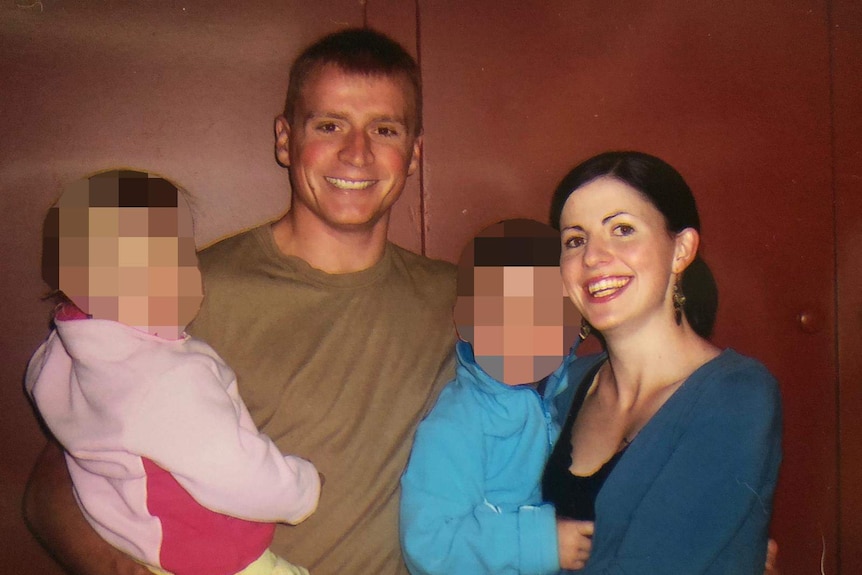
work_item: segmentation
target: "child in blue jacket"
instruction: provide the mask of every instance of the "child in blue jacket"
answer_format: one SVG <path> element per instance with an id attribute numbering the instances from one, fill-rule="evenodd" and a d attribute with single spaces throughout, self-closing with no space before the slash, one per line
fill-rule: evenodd
<path id="1" fill-rule="evenodd" d="M 564 352 L 577 334 L 579 319 L 563 290 L 559 272 L 560 236 L 552 228 L 530 220 L 510 220 L 487 228 L 470 243 L 461 258 L 455 319 L 460 339 L 456 347 L 458 363 L 455 379 L 442 391 L 437 404 L 418 429 L 410 461 L 402 479 L 401 540 L 406 562 L 412 574 L 544 574 L 582 567 L 589 555 L 592 522 L 556 519 L 554 507 L 543 503 L 540 484 L 544 466 L 559 432 L 554 398 L 580 379 L 576 371 L 590 368 Z"/>

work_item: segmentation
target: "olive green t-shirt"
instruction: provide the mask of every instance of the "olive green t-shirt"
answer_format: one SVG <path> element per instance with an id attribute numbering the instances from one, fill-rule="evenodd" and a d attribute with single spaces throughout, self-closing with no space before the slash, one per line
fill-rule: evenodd
<path id="1" fill-rule="evenodd" d="M 220 242 L 199 253 L 205 288 L 204 304 L 188 332 L 208 342 L 237 373 L 240 392 L 260 430 L 270 436 L 283 452 L 311 460 L 326 478 L 317 512 L 298 526 L 279 526 L 271 549 L 289 561 L 306 567 L 315 575 L 375 574 L 405 574 L 398 537 L 399 478 L 407 462 L 415 428 L 433 403 L 439 390 L 454 374 L 453 352 L 455 337 L 452 314 L 455 297 L 455 266 L 430 260 L 388 243 L 382 260 L 369 269 L 355 273 L 331 275 L 315 269 L 299 258 L 284 256 L 275 245 L 269 224 Z"/>

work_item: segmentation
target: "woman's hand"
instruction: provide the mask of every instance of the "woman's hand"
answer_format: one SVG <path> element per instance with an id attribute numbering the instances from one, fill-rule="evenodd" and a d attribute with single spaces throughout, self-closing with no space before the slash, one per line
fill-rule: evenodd
<path id="1" fill-rule="evenodd" d="M 769 539 L 767 549 L 767 554 L 764 575 L 780 575 L 780 572 L 777 566 L 778 544 L 774 539 Z"/>
<path id="2" fill-rule="evenodd" d="M 578 570 L 584 567 L 590 555 L 594 527 L 594 523 L 589 521 L 581 521 L 557 518 L 558 548 L 560 567 L 567 570 Z"/>

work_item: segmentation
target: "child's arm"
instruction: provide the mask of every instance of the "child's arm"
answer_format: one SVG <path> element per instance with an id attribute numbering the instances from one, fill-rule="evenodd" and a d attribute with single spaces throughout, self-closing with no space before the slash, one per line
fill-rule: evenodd
<path id="1" fill-rule="evenodd" d="M 284 456 L 267 436 L 258 432 L 244 404 L 239 400 L 235 380 L 226 388 L 215 377 L 212 366 L 206 362 L 192 361 L 176 368 L 151 387 L 150 392 L 136 411 L 136 416 L 126 431 L 129 450 L 148 458 L 171 473 L 182 486 L 202 505 L 214 511 L 254 521 L 299 523 L 316 510 L 321 487 L 320 476 L 312 463 L 297 456 Z"/>
<path id="2" fill-rule="evenodd" d="M 400 526 L 402 546 L 406 563 L 413 574 L 453 574 L 463 575 L 556 573 L 559 569 L 555 513 L 552 506 L 513 505 L 505 510 L 488 502 L 485 496 L 484 438 L 481 423 L 481 407 L 451 384 L 441 394 L 437 404 L 417 432 L 409 464 L 402 480 L 401 522 Z"/>

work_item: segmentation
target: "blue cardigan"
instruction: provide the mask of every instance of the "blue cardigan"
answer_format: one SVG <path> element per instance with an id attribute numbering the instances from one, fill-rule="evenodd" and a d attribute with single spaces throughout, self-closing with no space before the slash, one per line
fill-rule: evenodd
<path id="1" fill-rule="evenodd" d="M 694 372 L 639 432 L 608 478 L 596 500 L 596 521 L 591 558 L 580 574 L 640 574 L 661 575 L 696 574 L 759 575 L 763 573 L 773 497 L 781 458 L 781 410 L 778 384 L 762 364 L 728 349 Z M 565 416 L 577 385 L 591 385 L 572 378 L 574 385 L 557 397 L 557 412 Z"/>

